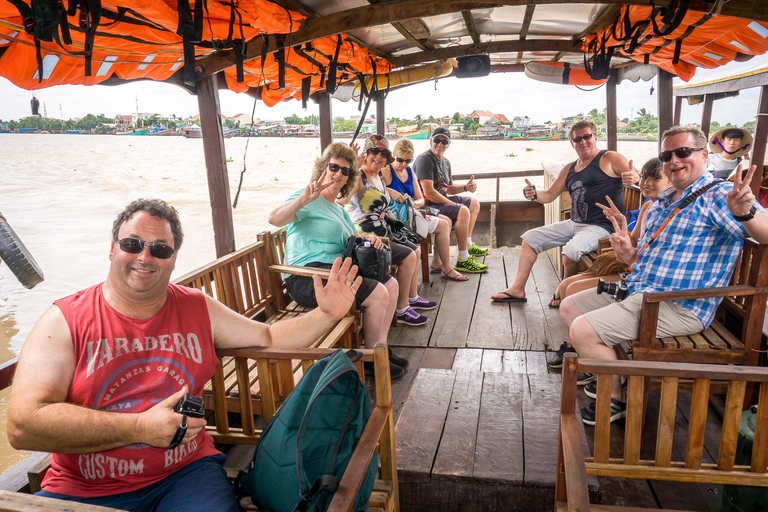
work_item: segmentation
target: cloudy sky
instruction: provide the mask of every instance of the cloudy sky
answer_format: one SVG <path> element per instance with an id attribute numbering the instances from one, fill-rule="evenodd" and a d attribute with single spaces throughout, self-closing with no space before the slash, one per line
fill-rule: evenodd
<path id="1" fill-rule="evenodd" d="M 549 84 L 528 79 L 523 73 L 507 73 L 481 78 L 460 79 L 452 78 L 412 86 L 390 93 L 386 101 L 387 117 L 411 118 L 416 115 L 441 117 L 459 112 L 466 115 L 476 109 L 504 114 L 509 118 L 515 116 L 529 116 L 534 122 L 559 121 L 565 116 L 589 112 L 592 108 L 605 109 L 605 87 L 587 91 L 568 86 Z M 137 110 L 165 115 L 189 116 L 199 113 L 196 97 L 175 86 L 151 82 L 137 82 L 116 87 L 98 86 L 60 86 L 39 90 L 34 93 L 41 102 L 41 114 L 45 108 L 49 117 L 69 119 L 91 113 L 113 117 L 117 114 L 129 114 Z M 617 87 L 619 119 L 632 117 L 642 108 L 657 114 L 657 96 L 654 82 L 624 82 Z M 714 102 L 713 119 L 723 124 L 728 122 L 739 125 L 754 119 L 760 88 L 742 91 L 739 97 Z M 0 78 L 0 120 L 18 119 L 30 115 L 30 101 L 33 93 L 16 87 L 4 78 Z M 257 102 L 255 118 L 277 119 L 296 114 L 302 117 L 318 113 L 318 106 L 310 102 L 307 109 L 303 110 L 299 101 L 292 100 L 270 107 Z M 252 98 L 227 91 L 220 91 L 221 110 L 224 115 L 230 116 L 240 113 L 250 114 L 254 105 Z M 758 56 L 744 64 L 732 63 L 719 70 L 699 70 L 692 81 L 697 81 L 727 72 L 735 73 L 760 64 L 768 65 L 768 56 Z M 358 113 L 356 101 L 344 102 L 332 100 L 332 116 L 348 117 Z M 682 123 L 699 122 L 702 107 L 684 105 Z M 675 79 L 674 85 L 684 84 L 679 79 Z M 369 114 L 376 111 L 372 104 Z"/>

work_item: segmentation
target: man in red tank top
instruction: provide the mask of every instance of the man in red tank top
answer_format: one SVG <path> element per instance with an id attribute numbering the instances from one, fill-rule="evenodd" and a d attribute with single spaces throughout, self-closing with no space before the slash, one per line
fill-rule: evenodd
<path id="1" fill-rule="evenodd" d="M 183 235 L 176 209 L 159 200 L 140 200 L 130 203 L 113 224 L 109 271 L 106 281 L 57 301 L 39 320 L 25 342 L 16 371 L 8 414 L 7 430 L 11 445 L 18 449 L 52 452 L 51 466 L 44 480 L 41 495 L 128 510 L 236 511 L 234 492 L 223 468 L 224 456 L 215 449 L 211 437 L 205 431 L 205 419 L 187 417 L 187 430 L 178 446 L 170 448 L 183 417 L 172 408 L 187 393 L 200 397 L 204 386 L 217 369 L 216 348 L 280 345 L 286 347 L 306 347 L 350 310 L 359 282 L 349 262 L 336 261 L 326 287 L 316 277 L 315 286 L 319 307 L 305 316 L 268 326 L 242 316 L 199 291 L 169 283 Z"/>

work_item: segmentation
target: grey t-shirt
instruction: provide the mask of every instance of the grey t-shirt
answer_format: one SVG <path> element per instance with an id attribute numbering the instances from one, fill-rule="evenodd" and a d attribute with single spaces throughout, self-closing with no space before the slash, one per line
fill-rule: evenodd
<path id="1" fill-rule="evenodd" d="M 447 187 L 452 184 L 451 165 L 447 158 L 438 159 L 431 150 L 427 150 L 416 158 L 413 164 L 413 169 L 418 180 L 431 180 L 435 189 L 443 195 L 447 197 Z"/>
<path id="2" fill-rule="evenodd" d="M 737 158 L 732 160 L 728 160 L 722 157 L 720 153 L 710 153 L 707 160 L 706 169 L 713 174 L 714 177 L 720 179 L 727 179 L 731 173 L 738 165 L 741 159 Z"/>

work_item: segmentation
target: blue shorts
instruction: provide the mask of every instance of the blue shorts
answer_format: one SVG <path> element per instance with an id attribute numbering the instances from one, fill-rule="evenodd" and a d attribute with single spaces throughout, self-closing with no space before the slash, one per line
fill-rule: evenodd
<path id="1" fill-rule="evenodd" d="M 171 475 L 151 485 L 131 492 L 99 497 L 77 497 L 40 491 L 36 495 L 58 499 L 137 512 L 206 512 L 210 511 L 237 512 L 236 500 L 233 487 L 223 467 L 226 457 L 222 453 L 213 456 L 205 457 L 189 464 Z"/>

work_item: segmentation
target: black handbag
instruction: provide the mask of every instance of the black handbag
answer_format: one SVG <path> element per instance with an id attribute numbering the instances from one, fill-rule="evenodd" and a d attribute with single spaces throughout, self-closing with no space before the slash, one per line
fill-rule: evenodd
<path id="1" fill-rule="evenodd" d="M 406 224 L 400 221 L 389 217 L 385 217 L 387 226 L 388 235 L 391 241 L 401 244 L 406 244 L 407 241 L 418 245 L 420 243 L 421 237 L 417 234 Z"/>
<path id="2" fill-rule="evenodd" d="M 376 249 L 372 243 L 356 236 L 352 235 L 349 239 L 343 258 L 351 257 L 353 262 L 358 266 L 358 274 L 364 277 L 374 279 L 380 282 L 386 281 L 390 275 L 392 259 L 390 246 L 384 245 L 382 249 Z"/>

